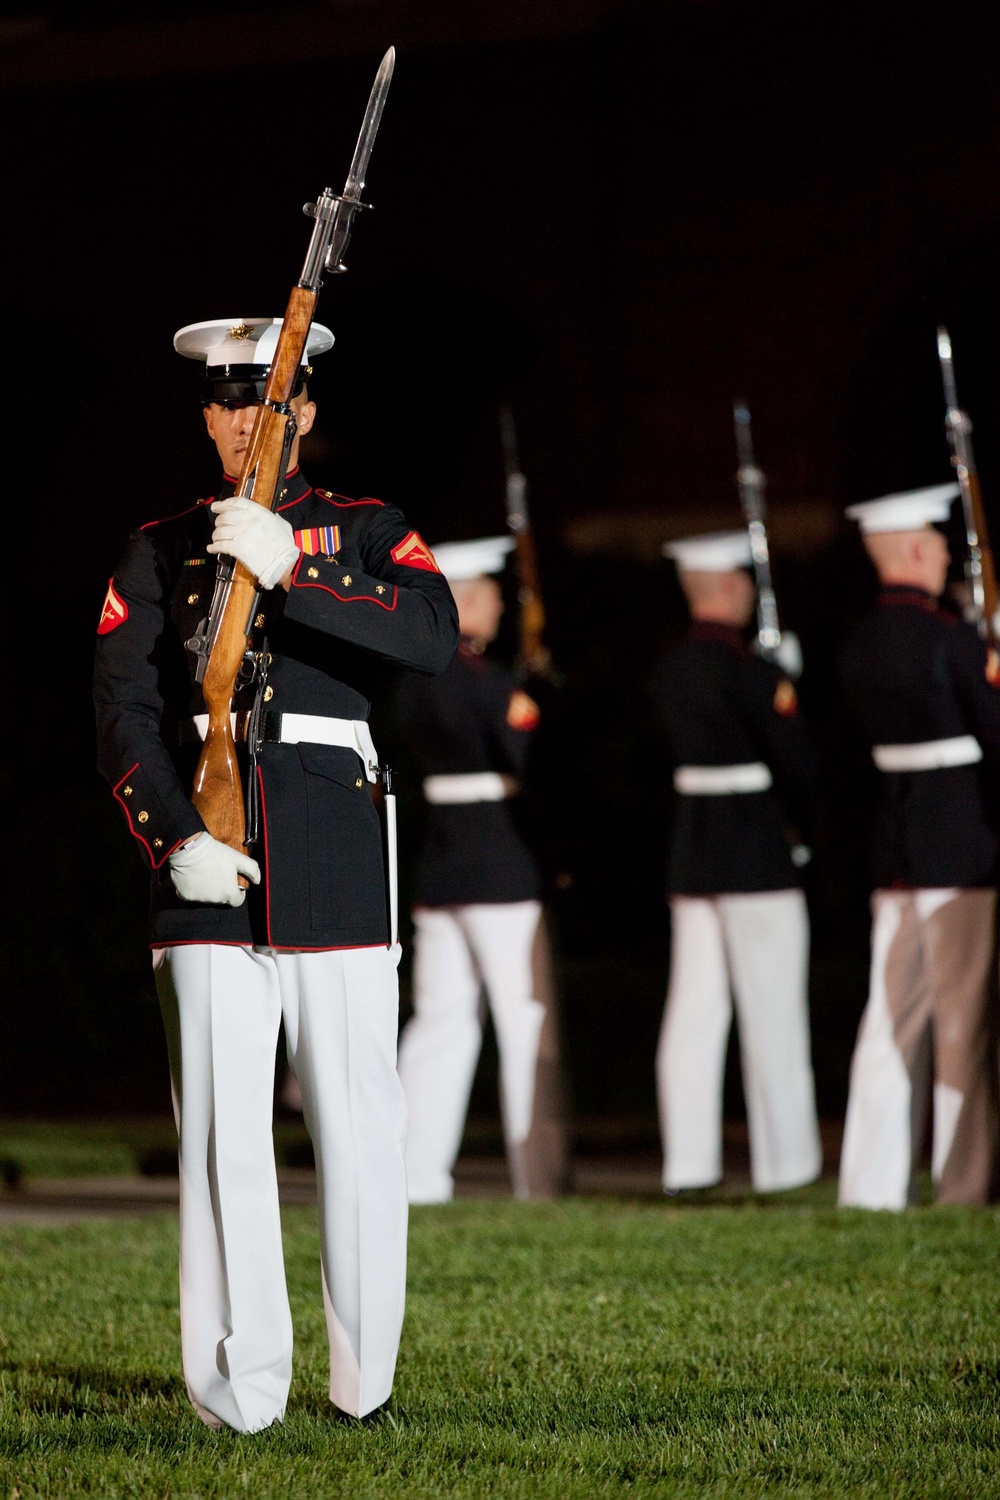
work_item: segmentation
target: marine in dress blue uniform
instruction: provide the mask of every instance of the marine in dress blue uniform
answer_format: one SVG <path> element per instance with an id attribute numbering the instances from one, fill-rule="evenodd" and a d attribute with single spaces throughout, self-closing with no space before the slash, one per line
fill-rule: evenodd
<path id="1" fill-rule="evenodd" d="M 489 1007 L 498 1046 L 502 1123 L 513 1194 L 519 1198 L 551 1198 L 567 1189 L 567 1151 L 563 1117 L 556 993 L 543 901 L 542 874 L 526 796 L 531 744 L 541 711 L 504 665 L 486 655 L 499 625 L 502 597 L 497 577 L 514 540 L 501 537 L 434 546 L 434 556 L 456 593 L 462 637 L 458 652 L 446 672 L 433 679 L 411 675 L 397 689 L 396 712 L 424 797 L 414 909 L 413 1013 L 400 1038 L 399 1068 L 408 1107 L 407 1171 L 411 1203 L 447 1202 L 454 1194 L 453 1168 L 460 1146 L 482 1037 L 484 996 Z"/>
<path id="2" fill-rule="evenodd" d="M 937 1201 L 978 1204 L 993 1201 L 997 1193 L 998 1141 L 994 977 L 994 943 L 998 846 L 995 819 L 987 800 L 1000 758 L 1000 664 L 974 627 L 940 605 L 949 563 L 946 538 L 936 527 L 947 522 L 959 485 L 951 483 L 882 497 L 850 508 L 880 579 L 880 592 L 873 608 L 850 632 L 839 652 L 839 672 L 847 707 L 874 763 L 878 789 L 871 840 L 872 924 L 869 992 L 852 1059 L 839 1182 L 841 1205 L 900 1210 L 913 1200 L 929 1105 L 932 1115 L 932 1173 Z"/>
<path id="3" fill-rule="evenodd" d="M 313 486 L 298 467 L 297 436 L 276 511 L 231 498 L 281 320 L 234 320 L 182 328 L 174 338 L 178 352 L 203 362 L 202 405 L 225 471 L 217 493 L 133 531 L 115 567 L 99 625 L 94 678 L 99 763 L 151 878 L 149 933 L 169 1048 L 181 1169 L 181 1323 L 183 1362 L 190 1399 L 206 1424 L 254 1431 L 282 1418 L 291 1376 L 292 1331 L 285 1285 L 272 1133 L 275 1050 L 282 1021 L 316 1156 L 332 1401 L 357 1417 L 384 1403 L 391 1391 L 403 1312 L 407 1215 L 403 1152 L 405 1105 L 396 1072 L 399 949 L 390 942 L 382 833 L 370 790 L 378 765 L 366 719 L 387 663 L 436 674 L 447 668 L 459 641 L 454 600 L 426 545 L 399 510 L 374 498 L 348 498 Z M 262 582 L 248 646 L 265 675 L 239 689 L 233 704 L 242 775 L 258 797 L 259 834 L 250 858 L 212 840 L 189 797 L 207 715 L 189 642 L 209 608 L 219 554 L 237 556 Z M 259 693 L 264 739 L 253 768 L 247 763 L 242 724 Z M 314 420 L 304 365 L 293 403 L 300 437 Z M 313 324 L 303 359 L 313 359 L 334 341 L 328 330 Z"/>
<path id="4" fill-rule="evenodd" d="M 725 1054 L 736 999 L 753 1184 L 759 1192 L 793 1188 L 819 1176 L 821 1155 L 811 1062 L 808 1005 L 809 919 L 796 856 L 812 818 L 816 791 L 816 758 L 798 711 L 794 684 L 780 666 L 751 652 L 745 635 L 755 599 L 748 534 L 740 531 L 686 538 L 663 548 L 676 565 L 692 618 L 686 636 L 666 653 L 653 676 L 653 703 L 673 784 L 667 882 L 671 914 L 670 976 L 656 1059 L 656 1078 L 663 1147 L 663 1184 L 667 1191 L 708 1187 L 722 1178 L 722 1101 Z"/>

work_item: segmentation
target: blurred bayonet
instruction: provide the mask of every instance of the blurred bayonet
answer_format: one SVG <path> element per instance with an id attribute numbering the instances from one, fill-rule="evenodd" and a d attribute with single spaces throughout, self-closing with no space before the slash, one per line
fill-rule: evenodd
<path id="1" fill-rule="evenodd" d="M 750 413 L 745 401 L 736 401 L 733 410 L 736 442 L 739 465 L 736 476 L 741 505 L 748 529 L 757 592 L 758 648 L 761 655 L 773 659 L 777 657 L 782 639 L 772 581 L 764 499 L 765 477 L 754 461 Z"/>
<path id="2" fill-rule="evenodd" d="M 511 407 L 505 403 L 499 408 L 499 416 L 506 482 L 506 509 L 508 525 L 515 535 L 528 528 L 529 522 L 527 506 L 527 479 L 520 469 L 518 454 L 516 430 Z"/>
<path id="3" fill-rule="evenodd" d="M 523 675 L 543 676 L 554 680 L 550 654 L 544 643 L 546 616 L 542 599 L 534 540 L 527 503 L 527 480 L 520 468 L 515 423 L 510 405 L 504 402 L 498 410 L 506 480 L 506 513 L 508 526 L 515 537 L 519 585 L 518 596 L 520 608 L 519 623 L 518 668 Z"/>
<path id="4" fill-rule="evenodd" d="M 970 592 L 970 607 L 974 623 L 981 636 L 995 645 L 998 598 L 996 577 L 977 472 L 973 455 L 971 439 L 972 425 L 967 413 L 959 406 L 950 335 L 944 326 L 937 328 L 938 355 L 946 406 L 945 424 L 951 453 L 951 460 L 960 489 L 966 537 L 965 573 Z"/>

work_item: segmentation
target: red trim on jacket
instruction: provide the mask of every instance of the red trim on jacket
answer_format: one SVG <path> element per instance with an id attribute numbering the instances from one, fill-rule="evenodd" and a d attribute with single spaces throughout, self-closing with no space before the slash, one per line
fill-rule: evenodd
<path id="1" fill-rule="evenodd" d="M 339 508 L 348 508 L 360 506 L 377 506 L 384 509 L 384 502 L 373 497 L 363 497 L 355 499 L 337 495 L 332 492 L 315 490 L 318 497 Z"/>
<path id="2" fill-rule="evenodd" d="M 146 850 L 152 868 L 159 869 L 169 857 L 184 841 L 184 835 L 180 838 L 157 859 L 149 842 L 136 828 L 133 822 L 128 802 L 125 798 L 119 795 L 119 789 L 134 773 L 140 767 L 140 762 L 136 762 L 121 778 L 117 784 L 112 788 L 113 794 L 122 808 L 131 833 Z"/>
<path id="3" fill-rule="evenodd" d="M 300 581 L 298 575 L 303 561 L 311 561 L 305 553 L 301 555 L 292 572 L 292 586 L 306 588 L 315 587 L 330 593 L 342 602 L 371 602 L 390 612 L 394 611 L 397 603 L 398 587 L 394 585 L 387 585 L 391 590 L 391 604 L 374 595 L 342 594 L 329 585 L 316 580 Z"/>
<path id="4" fill-rule="evenodd" d="M 142 524 L 139 529 L 144 530 L 171 522 L 191 513 L 198 508 L 211 503 L 213 496 L 204 499 L 200 499 L 180 512 L 168 517 L 163 517 Z"/>
<path id="5" fill-rule="evenodd" d="M 277 945 L 269 945 L 276 953 L 361 951 L 367 949 L 378 949 L 384 951 L 392 946 L 387 943 L 367 943 L 365 944 L 306 947 L 284 947 Z M 174 947 L 205 945 L 206 939 L 186 939 L 173 941 L 149 942 L 150 951 L 157 951 Z M 229 940 L 223 940 L 212 938 L 211 946 L 226 946 L 236 948 L 248 948 L 250 944 Z"/>
<path id="6" fill-rule="evenodd" d="M 303 494 L 295 499 L 287 501 L 282 505 L 277 506 L 275 510 L 280 511 L 289 508 L 302 502 L 315 492 L 311 485 Z"/>
<path id="7" fill-rule="evenodd" d="M 938 613 L 938 601 L 934 596 L 916 586 L 904 585 L 884 585 L 875 601 L 878 607 L 890 607 L 907 606 L 920 608 L 930 613 Z M 948 613 L 942 613 L 942 619 L 948 620 Z"/>
<path id="8" fill-rule="evenodd" d="M 746 637 L 739 628 L 722 622 L 706 620 L 693 620 L 687 628 L 686 638 L 692 640 L 708 640 L 717 641 L 743 654 L 748 653 L 749 649 Z"/>

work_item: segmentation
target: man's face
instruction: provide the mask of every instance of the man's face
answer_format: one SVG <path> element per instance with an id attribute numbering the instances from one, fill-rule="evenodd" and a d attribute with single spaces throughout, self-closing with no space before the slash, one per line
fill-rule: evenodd
<path id="1" fill-rule="evenodd" d="M 226 475 L 232 478 L 238 478 L 241 472 L 244 456 L 254 424 L 259 403 L 231 407 L 213 403 L 203 408 L 208 434 L 215 444 Z"/>
<path id="2" fill-rule="evenodd" d="M 256 417 L 259 401 L 244 405 L 232 406 L 213 403 L 203 408 L 208 435 L 215 444 L 226 475 L 234 479 L 240 476 L 245 454 Z M 304 390 L 289 403 L 296 417 L 297 430 L 289 458 L 289 468 L 293 469 L 298 463 L 298 439 L 309 431 L 315 419 L 316 407 Z"/>
<path id="3" fill-rule="evenodd" d="M 493 576 L 481 576 L 474 579 L 456 581 L 451 586 L 458 609 L 460 634 L 488 644 L 497 637 L 504 605 L 501 587 Z"/>

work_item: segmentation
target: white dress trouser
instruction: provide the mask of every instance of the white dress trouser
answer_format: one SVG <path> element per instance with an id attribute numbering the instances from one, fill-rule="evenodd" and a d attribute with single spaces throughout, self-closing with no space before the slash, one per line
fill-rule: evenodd
<path id="1" fill-rule="evenodd" d="M 272 1126 L 276 1042 L 282 1020 L 316 1160 L 321 1240 L 322 1282 L 330 1350 L 330 1396 L 341 1410 L 360 1417 L 385 1401 L 391 1390 L 404 1310 L 407 1220 L 404 1160 L 405 1106 L 395 1066 L 398 1023 L 398 946 L 290 954 L 204 943 L 163 949 L 156 976 L 169 1047 L 180 1162 L 180 1304 L 183 1365 L 190 1400 L 206 1423 L 255 1432 L 283 1416 L 291 1376 L 292 1328 L 286 1288 Z"/>
<path id="2" fill-rule="evenodd" d="M 808 1011 L 809 916 L 801 890 L 673 898 L 670 979 L 656 1058 L 657 1091 L 664 1152 L 663 1183 L 668 1190 L 709 1186 L 722 1177 L 722 1106 L 725 1058 L 735 996 L 749 1136 L 752 1184 L 758 1192 L 787 1189 L 816 1179 L 822 1163 L 811 1062 Z"/>
<path id="3" fill-rule="evenodd" d="M 869 992 L 852 1059 L 840 1168 L 838 1202 L 843 1206 L 902 1211 L 915 1198 L 916 1172 L 922 1154 L 928 1107 L 932 1117 L 932 1175 L 936 1201 L 969 1204 L 995 1202 L 998 1155 L 995 1039 L 992 1012 L 996 893 L 993 889 L 922 888 L 910 890 L 881 890 L 874 892 Z"/>
<path id="4" fill-rule="evenodd" d="M 526 1141 L 532 1126 L 538 1057 L 546 1006 L 537 995 L 535 952 L 543 908 L 536 900 L 509 903 L 466 904 L 437 908 L 419 908 L 414 911 L 413 1013 L 400 1037 L 399 1068 L 409 1114 L 406 1159 L 409 1196 L 411 1203 L 446 1202 L 454 1196 L 452 1170 L 459 1151 L 482 1038 L 481 989 L 485 989 L 495 1030 L 499 1059 L 502 1121 L 509 1152 Z"/>

